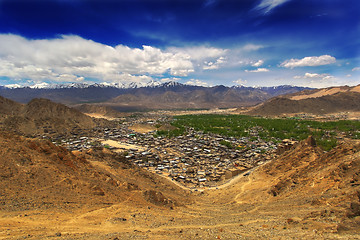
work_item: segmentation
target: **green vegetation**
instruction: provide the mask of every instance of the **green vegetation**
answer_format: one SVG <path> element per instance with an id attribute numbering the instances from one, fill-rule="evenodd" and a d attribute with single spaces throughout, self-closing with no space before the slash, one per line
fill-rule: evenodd
<path id="1" fill-rule="evenodd" d="M 168 138 L 179 136 L 185 134 L 185 127 L 181 126 L 176 129 L 172 130 L 157 130 L 155 134 L 155 137 L 163 136 L 170 137 Z"/>
<path id="2" fill-rule="evenodd" d="M 284 139 L 302 140 L 312 135 L 320 146 L 325 150 L 329 150 L 336 146 L 337 142 L 336 138 L 340 136 L 360 139 L 360 135 L 359 131 L 360 127 L 360 122 L 347 120 L 322 122 L 318 121 L 294 119 L 276 119 L 262 118 L 240 115 L 185 115 L 181 116 L 176 116 L 171 123 L 177 129 L 170 131 L 157 131 L 157 136 L 163 136 L 172 137 L 182 135 L 187 133 L 188 129 L 192 128 L 196 131 L 201 131 L 205 133 L 209 133 L 232 137 L 247 137 L 252 140 L 261 139 L 265 141 L 273 141 L 278 142 Z M 227 146 L 231 143 L 222 142 L 221 144 L 232 148 L 234 146 Z"/>
<path id="3" fill-rule="evenodd" d="M 231 143 L 225 140 L 221 140 L 223 141 L 220 141 L 220 144 L 225 146 L 229 148 L 230 149 L 234 148 L 233 147 Z"/>

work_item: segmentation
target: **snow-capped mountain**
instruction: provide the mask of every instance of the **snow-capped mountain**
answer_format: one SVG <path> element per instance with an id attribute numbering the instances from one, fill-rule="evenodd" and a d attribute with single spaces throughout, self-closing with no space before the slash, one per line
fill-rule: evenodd
<path id="1" fill-rule="evenodd" d="M 153 81 L 151 81 L 147 83 L 136 82 L 124 83 L 106 83 L 108 82 L 100 83 L 74 83 L 60 84 L 56 84 L 52 85 L 47 83 L 42 83 L 29 86 L 29 88 L 38 89 L 63 89 L 76 88 L 80 89 L 93 88 L 107 88 L 111 87 L 112 88 L 127 89 L 131 89 L 145 87 L 157 87 L 162 85 L 162 83 L 157 81 L 151 80 Z M 21 88 L 23 87 L 19 85 L 15 85 L 11 87 L 14 88 Z"/>
<path id="2" fill-rule="evenodd" d="M 186 108 L 186 102 L 202 102 L 195 106 L 216 106 L 217 102 L 222 103 L 218 107 L 235 106 L 245 104 L 253 104 L 261 102 L 275 96 L 292 93 L 306 89 L 302 87 L 285 86 L 269 87 L 260 87 L 256 88 L 252 87 L 238 86 L 229 87 L 221 85 L 212 87 L 207 87 L 182 84 L 176 81 L 165 82 L 151 81 L 147 83 L 132 82 L 128 84 L 118 83 L 74 83 L 55 85 L 46 84 L 39 83 L 33 86 L 21 87 L 13 86 L 13 88 L 0 88 L 0 95 L 18 102 L 26 103 L 35 98 L 46 98 L 56 102 L 68 104 L 103 102 L 107 102 L 123 104 L 133 99 L 140 99 L 135 104 L 143 105 L 146 103 L 151 103 L 157 105 L 166 101 L 170 104 L 169 107 L 176 106 L 176 100 L 185 104 L 181 105 Z"/>

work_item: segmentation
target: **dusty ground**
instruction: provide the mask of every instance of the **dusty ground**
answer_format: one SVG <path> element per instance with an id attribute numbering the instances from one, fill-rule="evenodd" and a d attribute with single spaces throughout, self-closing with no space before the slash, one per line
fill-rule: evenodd
<path id="1" fill-rule="evenodd" d="M 84 113 L 84 114 L 93 118 L 101 118 L 111 121 L 116 119 L 116 118 L 103 115 L 105 114 L 95 113 Z"/>
<path id="2" fill-rule="evenodd" d="M 140 133 L 146 133 L 157 130 L 157 129 L 154 125 L 148 124 L 135 124 L 129 127 L 129 128 L 134 131 Z"/>
<path id="3" fill-rule="evenodd" d="M 47 142 L 16 138 L 6 135 L 0 138 L 0 168 L 0 239 L 192 239 L 360 239 L 359 229 L 360 223 L 360 145 L 356 143 L 347 143 L 328 153 L 324 153 L 319 149 L 306 143 L 302 143 L 279 158 L 254 170 L 251 174 L 239 177 L 231 183 L 221 188 L 191 193 L 180 188 L 165 179 L 126 164 L 107 151 L 69 154 Z M 12 149 L 7 149 L 6 145 L 11 145 Z M 96 188 L 89 186 L 96 184 Z"/>
<path id="4" fill-rule="evenodd" d="M 294 202 L 285 201 L 265 202 L 261 204 L 242 200 L 242 194 L 251 189 L 252 177 L 245 177 L 238 184 L 227 189 L 210 191 L 193 196 L 196 202 L 182 207 L 177 207 L 172 210 L 151 205 L 145 206 L 137 203 L 137 199 L 130 197 L 122 203 L 101 207 L 82 207 L 73 211 L 55 210 L 42 210 L 14 212 L 1 212 L 1 226 L 0 238 L 5 239 L 105 239 L 302 239 L 358 239 L 360 236 L 353 232 L 345 233 L 338 233 L 338 228 L 336 224 L 313 220 L 304 223 L 303 219 L 315 212 L 324 212 L 323 207 L 313 206 L 303 201 L 304 205 L 300 205 L 299 199 L 295 199 Z"/>
<path id="5" fill-rule="evenodd" d="M 119 141 L 109 140 L 105 140 L 107 141 L 102 141 L 102 144 L 108 145 L 119 149 L 115 150 L 117 152 L 121 152 L 125 150 L 134 149 L 138 149 L 140 151 L 145 151 L 145 148 L 138 145 L 131 144 L 118 142 Z"/>

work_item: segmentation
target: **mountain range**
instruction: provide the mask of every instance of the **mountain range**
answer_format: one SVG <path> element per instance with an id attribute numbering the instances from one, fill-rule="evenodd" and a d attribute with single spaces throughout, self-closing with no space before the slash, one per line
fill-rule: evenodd
<path id="1" fill-rule="evenodd" d="M 58 85 L 54 87 L 46 88 L 32 88 L 28 87 L 16 88 L 8 88 L 4 87 L 0 88 L 0 95 L 15 101 L 22 103 L 26 103 L 35 98 L 44 98 L 49 99 L 55 102 L 71 105 L 83 103 L 99 103 L 113 107 L 122 110 L 130 109 L 130 110 L 167 108 L 171 109 L 196 108 L 221 108 L 238 107 L 254 105 L 265 101 L 275 96 L 292 93 L 304 90 L 308 90 L 311 88 L 288 86 L 288 85 L 273 87 L 251 87 L 237 86 L 229 87 L 221 85 L 212 87 L 208 87 L 187 85 L 176 82 L 169 82 L 160 84 L 156 82 L 152 82 L 145 86 L 139 86 L 135 84 L 131 84 L 125 88 L 121 86 L 97 84 L 90 85 L 82 84 Z"/>

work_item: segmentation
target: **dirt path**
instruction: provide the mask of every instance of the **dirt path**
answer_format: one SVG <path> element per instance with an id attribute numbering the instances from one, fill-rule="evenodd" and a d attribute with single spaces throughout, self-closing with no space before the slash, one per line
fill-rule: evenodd
<path id="1" fill-rule="evenodd" d="M 241 185 L 240 190 L 240 191 L 234 198 L 235 201 L 240 204 L 245 202 L 242 202 L 244 201 L 239 200 L 241 195 L 245 192 L 246 187 L 251 184 L 252 184 L 253 181 L 251 177 L 249 176 L 247 176 L 248 181 L 245 183 Z"/>
<path id="2" fill-rule="evenodd" d="M 210 187 L 196 188 L 190 188 L 174 180 L 173 180 L 169 177 L 164 175 L 158 174 L 157 175 L 162 177 L 175 184 L 183 189 L 191 191 L 195 191 L 196 190 L 202 192 L 200 191 L 208 190 L 212 190 L 223 189 L 233 185 L 237 183 L 242 179 L 246 177 L 246 176 L 243 175 L 249 174 L 257 168 L 256 166 L 255 168 L 251 169 L 248 171 L 244 173 L 242 173 L 236 176 L 217 186 Z M 155 172 L 154 174 L 156 174 Z"/>

